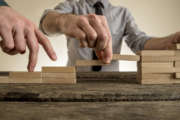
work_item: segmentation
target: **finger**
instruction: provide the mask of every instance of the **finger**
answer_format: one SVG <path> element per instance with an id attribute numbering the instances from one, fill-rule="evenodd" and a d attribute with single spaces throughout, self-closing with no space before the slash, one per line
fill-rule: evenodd
<path id="1" fill-rule="evenodd" d="M 27 35 L 27 44 L 30 51 L 29 56 L 28 70 L 31 72 L 33 72 L 37 63 L 39 49 L 39 45 L 36 37 L 34 33 L 35 32 L 28 32 Z"/>
<path id="2" fill-rule="evenodd" d="M 104 16 L 100 16 L 102 17 L 100 18 L 105 20 L 102 20 L 102 24 L 104 27 L 108 36 L 108 41 L 107 46 L 104 51 L 104 55 L 103 58 L 104 62 L 108 62 L 107 63 L 109 62 L 110 63 L 112 59 L 113 54 L 112 47 L 112 38 L 110 30 L 106 19 Z"/>
<path id="3" fill-rule="evenodd" d="M 0 35 L 2 38 L 2 39 L 1 43 L 2 41 L 1 45 L 2 49 L 7 52 L 12 51 L 10 50 L 14 49 L 14 42 L 13 38 L 12 29 L 8 28 L 2 28 L 4 29 L 0 29 Z"/>
<path id="4" fill-rule="evenodd" d="M 102 56 L 103 58 L 102 54 L 103 56 L 103 51 L 94 50 L 96 54 L 96 55 L 100 61 L 101 60 L 103 59 Z"/>
<path id="5" fill-rule="evenodd" d="M 15 31 L 14 38 L 14 42 L 16 51 L 17 51 L 22 54 L 24 54 L 26 50 L 26 41 L 24 36 L 25 36 L 23 29 L 19 27 L 14 28 L 17 29 Z"/>
<path id="6" fill-rule="evenodd" d="M 88 45 L 86 41 L 84 40 L 80 40 L 80 47 L 82 48 L 86 48 Z"/>
<path id="7" fill-rule="evenodd" d="M 175 43 L 180 43 L 180 32 L 179 32 L 175 34 Z"/>
<path id="8" fill-rule="evenodd" d="M 91 25 L 95 30 L 97 34 L 97 38 L 96 49 L 98 50 L 102 50 L 106 47 L 108 40 L 108 36 L 104 27 L 102 24 L 102 21 L 98 18 L 100 17 L 90 16 L 90 23 Z"/>
<path id="9" fill-rule="evenodd" d="M 47 54 L 51 59 L 55 61 L 56 59 L 57 61 L 57 57 L 55 52 L 50 42 L 47 38 L 48 37 L 43 36 L 45 35 L 37 29 L 36 28 L 35 33 L 39 43 L 42 45 Z"/>
<path id="10" fill-rule="evenodd" d="M 97 34 L 95 30 L 93 28 L 89 23 L 89 21 L 85 19 L 86 20 L 82 19 L 79 23 L 79 27 L 83 30 L 86 35 L 86 38 L 88 43 L 88 47 L 93 48 L 96 46 Z"/>
<path id="11" fill-rule="evenodd" d="M 75 36 L 76 34 L 76 39 L 80 40 L 80 47 L 84 48 L 87 47 L 88 47 L 88 42 L 86 38 L 86 34 L 85 34 L 83 30 L 82 32 L 82 30 L 77 28 L 74 32 Z"/>

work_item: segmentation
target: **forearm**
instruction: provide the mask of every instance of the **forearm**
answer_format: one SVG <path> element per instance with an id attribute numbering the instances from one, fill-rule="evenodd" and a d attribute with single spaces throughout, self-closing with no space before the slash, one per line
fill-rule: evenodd
<path id="1" fill-rule="evenodd" d="M 42 22 L 41 25 L 44 32 L 51 35 L 59 33 L 63 33 L 64 29 L 66 23 L 65 22 L 68 15 L 71 15 L 69 14 L 62 14 L 55 12 L 49 12 L 45 17 Z"/>
<path id="2" fill-rule="evenodd" d="M 144 46 L 144 50 L 162 50 L 173 49 L 173 48 L 175 44 L 172 43 L 175 43 L 175 35 L 170 35 L 170 36 L 159 38 L 153 38 L 147 41 Z"/>

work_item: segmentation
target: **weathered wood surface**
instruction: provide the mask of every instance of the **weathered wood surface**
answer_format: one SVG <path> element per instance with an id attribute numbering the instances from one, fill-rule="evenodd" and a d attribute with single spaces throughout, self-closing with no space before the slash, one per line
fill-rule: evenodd
<path id="1" fill-rule="evenodd" d="M 40 84 L 0 84 L 0 101 L 21 101 L 44 102 L 97 102 L 101 101 L 105 102 L 110 101 L 161 101 L 180 100 L 180 85 L 142 85 L 136 84 L 136 73 L 82 73 L 78 73 L 78 83 L 75 85 L 62 85 Z"/>
<path id="2" fill-rule="evenodd" d="M 180 113 L 180 102 L 110 102 L 102 103 L 104 102 L 93 103 L 81 102 L 75 103 L 77 102 L 69 103 L 26 103 L 2 102 L 4 103 L 0 103 L 0 119 L 3 120 L 179 120 L 180 116 L 179 111 Z"/>

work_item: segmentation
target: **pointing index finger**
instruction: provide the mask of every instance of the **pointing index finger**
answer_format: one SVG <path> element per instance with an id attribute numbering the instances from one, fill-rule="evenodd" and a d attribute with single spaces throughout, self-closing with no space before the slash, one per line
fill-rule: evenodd
<path id="1" fill-rule="evenodd" d="M 37 29 L 35 31 L 38 41 L 43 47 L 49 57 L 54 61 L 58 60 L 57 59 L 56 53 L 55 52 L 50 42 L 44 35 L 44 34 Z"/>

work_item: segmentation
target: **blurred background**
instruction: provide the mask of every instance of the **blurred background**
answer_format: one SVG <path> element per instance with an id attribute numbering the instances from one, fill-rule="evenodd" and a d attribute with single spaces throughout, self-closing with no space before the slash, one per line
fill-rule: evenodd
<path id="1" fill-rule="evenodd" d="M 138 25 L 141 30 L 145 31 L 148 35 L 160 37 L 162 36 L 166 36 L 175 32 L 180 31 L 180 14 L 179 16 L 180 9 L 179 4 L 180 6 L 180 0 L 110 0 L 110 2 L 114 5 L 118 6 L 119 5 L 127 7 L 135 18 Z M 20 13 L 25 16 L 36 24 L 39 25 L 39 21 L 42 14 L 45 9 L 49 9 L 54 7 L 55 6 L 60 2 L 65 1 L 63 0 L 6 0 L 10 5 L 11 6 Z M 49 37 L 54 48 L 58 56 L 58 60 L 56 62 L 52 62 L 47 56 L 43 49 L 41 47 L 39 55 L 39 60 L 36 69 L 36 71 L 40 71 L 42 66 L 65 66 L 67 61 L 67 53 L 66 40 L 64 36 L 62 35 L 63 36 L 53 37 Z M 0 51 L 0 71 L 26 71 L 27 64 L 28 62 L 28 51 L 25 55 L 9 56 Z M 135 62 L 132 62 L 120 61 L 120 71 L 135 71 L 137 70 Z M 133 54 L 130 49 L 129 49 L 125 43 L 123 43 L 122 54 Z"/>

